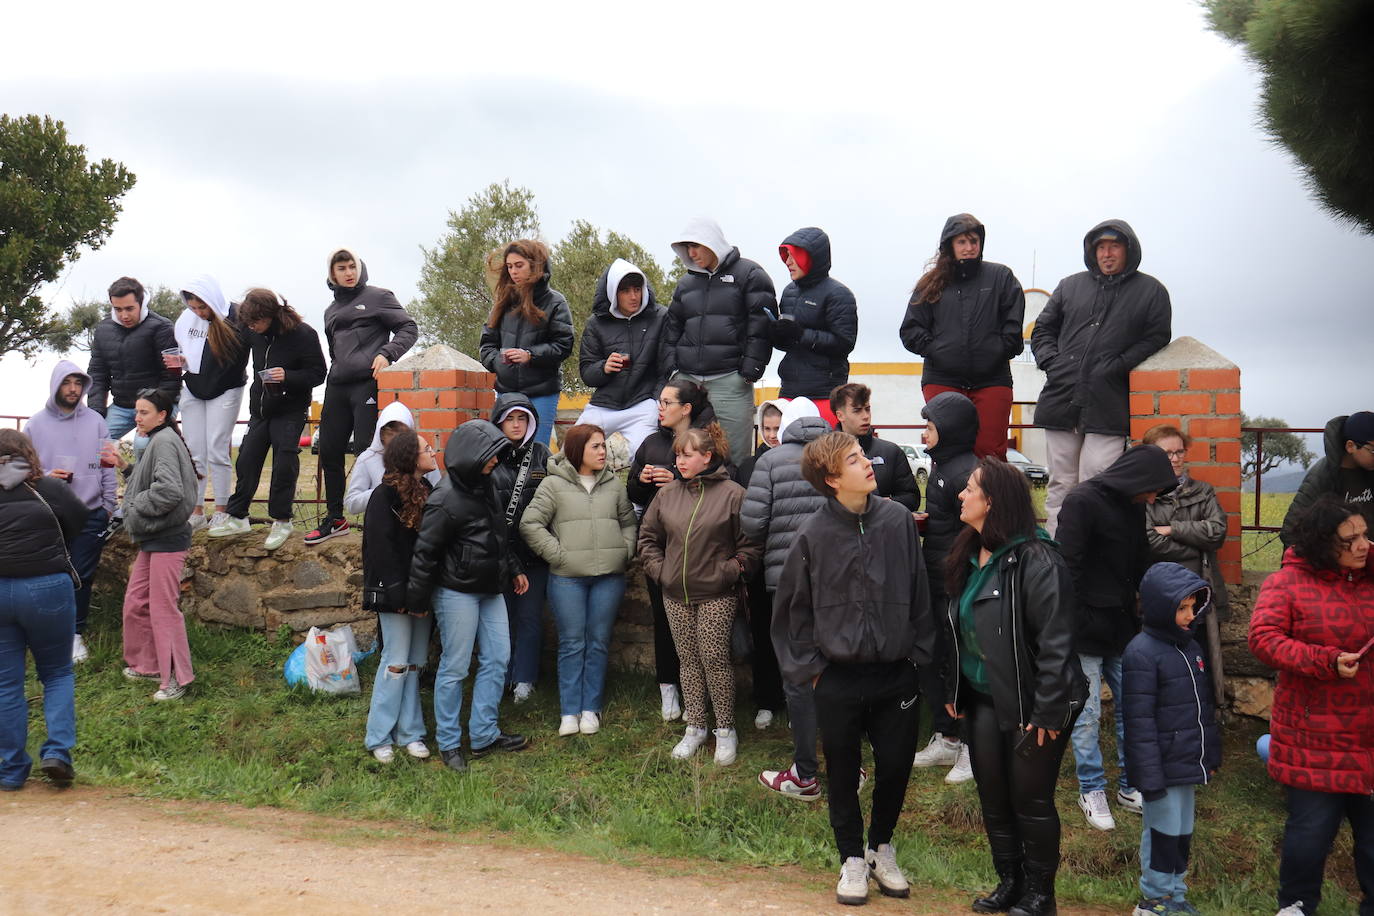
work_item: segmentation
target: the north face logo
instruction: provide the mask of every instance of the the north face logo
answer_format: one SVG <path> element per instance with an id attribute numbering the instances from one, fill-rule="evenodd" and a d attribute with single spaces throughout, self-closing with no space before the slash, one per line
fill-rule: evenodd
<path id="1" fill-rule="evenodd" d="M 723 283 L 733 283 L 734 279 L 733 275 L 721 275 L 719 279 Z"/>

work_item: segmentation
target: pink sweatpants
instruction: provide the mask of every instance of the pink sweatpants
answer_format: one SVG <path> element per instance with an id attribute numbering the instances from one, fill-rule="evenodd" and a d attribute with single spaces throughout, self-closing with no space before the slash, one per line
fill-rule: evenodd
<path id="1" fill-rule="evenodd" d="M 160 686 L 167 687 L 173 677 L 179 685 L 190 684 L 194 679 L 184 617 L 179 609 L 180 576 L 187 552 L 149 552 L 140 550 L 130 572 L 123 609 L 123 641 L 125 662 L 137 672 L 160 675 Z"/>

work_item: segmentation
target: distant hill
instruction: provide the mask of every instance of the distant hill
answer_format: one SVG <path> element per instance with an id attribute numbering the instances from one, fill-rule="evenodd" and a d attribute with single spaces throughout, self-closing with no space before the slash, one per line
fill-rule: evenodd
<path id="1" fill-rule="evenodd" d="M 1295 493 L 1307 472 L 1300 468 L 1289 471 L 1276 470 L 1262 475 L 1263 493 Z M 1243 491 L 1248 492 L 1254 492 L 1254 481 L 1250 480 L 1243 485 Z"/>

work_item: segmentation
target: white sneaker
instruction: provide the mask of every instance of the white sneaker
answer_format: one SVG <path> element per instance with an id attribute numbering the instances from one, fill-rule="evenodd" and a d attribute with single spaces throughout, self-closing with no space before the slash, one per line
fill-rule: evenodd
<path id="1" fill-rule="evenodd" d="M 1080 795 L 1078 803 L 1089 824 L 1097 830 L 1108 831 L 1115 829 L 1115 820 L 1109 809 L 1105 790 L 1095 790 L 1084 795 Z"/>
<path id="2" fill-rule="evenodd" d="M 596 734 L 599 730 L 600 725 L 598 713 L 585 710 L 581 714 L 579 724 L 579 730 L 581 734 L 587 735 Z"/>
<path id="3" fill-rule="evenodd" d="M 935 732 L 932 736 L 926 747 L 916 753 L 913 759 L 913 767 L 952 766 L 958 762 L 960 746 L 960 741 L 947 739 L 941 733 Z"/>
<path id="4" fill-rule="evenodd" d="M 72 660 L 74 664 L 86 661 L 89 657 L 89 651 L 85 643 L 81 634 L 75 634 L 73 643 Z"/>
<path id="5" fill-rule="evenodd" d="M 207 527 L 208 522 L 206 516 L 202 513 L 193 513 L 188 521 L 193 533 L 203 528 Z"/>
<path id="6" fill-rule="evenodd" d="M 967 744 L 959 743 L 956 761 L 954 765 L 944 778 L 944 782 L 951 785 L 963 783 L 973 779 L 973 773 Z"/>
<path id="7" fill-rule="evenodd" d="M 226 537 L 248 533 L 251 527 L 247 518 L 237 518 L 229 516 L 227 520 L 220 525 L 211 527 L 207 530 L 207 535 L 212 538 Z"/>
<path id="8" fill-rule="evenodd" d="M 372 749 L 372 755 L 379 763 L 388 764 L 392 762 L 394 758 L 394 751 L 392 745 L 382 745 Z"/>
<path id="9" fill-rule="evenodd" d="M 516 704 L 522 703 L 528 700 L 532 694 L 534 688 L 533 684 L 525 682 L 521 682 L 516 684 L 513 690 L 513 699 Z"/>
<path id="10" fill-rule="evenodd" d="M 275 520 L 264 542 L 264 549 L 271 551 L 280 548 L 289 538 L 293 531 L 293 523 L 288 520 Z"/>
<path id="11" fill-rule="evenodd" d="M 1117 794 L 1116 799 L 1118 806 L 1126 810 L 1139 814 L 1143 814 L 1143 796 L 1139 790 L 1133 789 L 1120 789 Z"/>
<path id="12" fill-rule="evenodd" d="M 418 740 L 405 745 L 405 749 L 409 756 L 416 759 L 426 759 L 432 755 L 427 745 L 422 741 Z"/>
<path id="13" fill-rule="evenodd" d="M 714 761 L 717 765 L 724 766 L 732 764 L 736 761 L 738 745 L 738 737 L 734 728 L 716 728 L 713 733 L 716 738 L 716 746 L 714 756 Z"/>
<path id="14" fill-rule="evenodd" d="M 763 730 L 769 728 L 772 724 L 774 720 L 774 715 L 773 711 L 766 709 L 760 709 L 757 713 L 754 722 L 755 729 Z"/>
<path id="15" fill-rule="evenodd" d="M 836 891 L 837 902 L 846 905 L 862 905 L 867 902 L 868 892 L 868 866 L 863 858 L 851 857 L 846 859 L 842 866 L 840 879 Z"/>
<path id="16" fill-rule="evenodd" d="M 174 677 L 169 679 L 168 686 L 160 688 L 152 695 L 152 699 L 157 702 L 175 700 L 182 698 L 186 693 L 188 688 L 183 685 L 179 685 Z"/>
<path id="17" fill-rule="evenodd" d="M 670 753 L 672 757 L 678 759 L 688 759 L 705 743 L 708 733 L 706 729 L 687 726 L 683 737 Z"/>
<path id="18" fill-rule="evenodd" d="M 579 717 L 575 715 L 563 715 L 560 720 L 560 725 L 558 731 L 559 737 L 574 735 L 579 733 Z"/>
<path id="19" fill-rule="evenodd" d="M 661 714 L 664 721 L 671 721 L 680 717 L 682 713 L 681 699 L 678 686 L 674 684 L 664 684 L 660 683 L 661 699 Z"/>
<path id="20" fill-rule="evenodd" d="M 228 521 L 230 517 L 226 511 L 217 511 L 209 518 L 209 527 L 216 527 L 221 525 Z"/>
<path id="21" fill-rule="evenodd" d="M 866 850 L 866 861 L 871 874 L 878 884 L 881 893 L 886 896 L 904 898 L 909 897 L 910 891 L 908 882 L 895 860 L 895 848 L 890 844 L 880 844 L 876 850 Z"/>
<path id="22" fill-rule="evenodd" d="M 1299 901 L 1284 907 L 1277 912 L 1275 916 L 1305 916 L 1302 901 Z"/>

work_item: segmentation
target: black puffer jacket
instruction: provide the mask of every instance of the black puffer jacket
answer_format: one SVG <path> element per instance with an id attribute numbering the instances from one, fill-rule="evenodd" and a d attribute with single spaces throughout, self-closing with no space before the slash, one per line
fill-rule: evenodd
<path id="1" fill-rule="evenodd" d="M 999 263 L 983 261 L 981 256 L 959 264 L 955 275 L 934 303 L 917 302 L 913 294 L 900 329 L 900 337 L 906 349 L 923 357 L 922 383 L 965 389 L 1013 385 L 1009 360 L 1023 351 L 1024 294 L 1020 283 L 1009 268 Z M 968 213 L 949 217 L 941 233 L 939 249 L 950 252 L 954 237 L 972 231 L 985 238 L 984 226 Z"/>
<path id="2" fill-rule="evenodd" d="M 519 392 L 509 392 L 497 396 L 490 416 L 491 422 L 497 426 L 514 408 L 523 408 L 534 418 L 528 425 L 523 444 L 505 451 L 490 475 L 497 495 L 499 508 L 507 521 L 507 540 L 511 550 L 515 551 L 523 568 L 547 565 L 543 559 L 533 552 L 519 535 L 518 526 L 519 520 L 547 475 L 547 464 L 551 454 L 547 444 L 534 440 L 538 416 L 529 397 Z M 517 479 L 523 467 L 527 469 L 518 504 L 511 510 L 510 504 Z"/>
<path id="3" fill-rule="evenodd" d="M 775 318 L 777 306 L 773 281 L 759 264 L 740 257 L 738 249 L 724 242 L 718 226 L 708 220 L 693 221 L 680 242 L 673 245 L 687 270 L 674 289 L 662 343 L 663 375 L 670 378 L 676 371 L 700 378 L 736 372 L 751 382 L 758 381 L 769 363 L 772 351 L 768 324 Z M 719 258 L 715 271 L 707 274 L 686 256 L 686 241 L 709 247 Z"/>
<path id="4" fill-rule="evenodd" d="M 481 472 L 487 461 L 509 450 L 511 444 L 498 427 L 485 420 L 470 420 L 453 431 L 445 446 L 445 461 L 448 472 L 426 503 L 411 562 L 406 598 L 409 611 L 430 611 L 434 590 L 440 587 L 469 594 L 500 594 L 523 569 L 509 548 L 503 509 L 491 476 Z"/>
<path id="5" fill-rule="evenodd" d="M 68 572 L 72 567 L 68 561 L 66 545 L 81 532 L 90 511 L 65 482 L 45 475 L 34 482 L 26 482 L 32 468 L 23 458 L 12 456 L 0 466 L 0 578 L 22 579 Z"/>
<path id="6" fill-rule="evenodd" d="M 593 310 L 582 335 L 579 353 L 579 370 L 583 382 L 595 389 L 590 401 L 592 406 L 613 410 L 622 410 L 658 396 L 666 379 L 660 357 L 660 344 L 668 310 L 657 303 L 652 288 L 644 280 L 644 297 L 639 310 L 627 318 L 615 306 L 614 298 L 620 281 L 632 272 L 644 276 L 636 267 L 618 258 L 598 280 L 593 302 Z M 631 366 L 614 373 L 605 372 L 605 363 L 611 353 L 629 354 Z M 613 283 L 607 279 L 613 274 Z"/>
<path id="7" fill-rule="evenodd" d="M 1284 518 L 1280 538 L 1285 547 L 1293 546 L 1293 525 L 1306 509 L 1321 496 L 1329 494 L 1343 499 L 1347 492 L 1342 476 L 1341 462 L 1346 455 L 1344 429 L 1347 415 L 1333 417 L 1324 427 L 1323 444 L 1323 457 L 1317 459 L 1306 473 Z M 1372 533 L 1374 531 L 1374 499 L 1356 502 Z M 1363 477 L 1365 489 L 1374 490 L 1374 471 L 1357 471 L 1353 474 Z"/>
<path id="8" fill-rule="evenodd" d="M 1171 336 L 1171 305 L 1168 292 L 1158 280 L 1138 271 L 1142 250 L 1133 229 L 1123 220 L 1107 220 L 1094 227 L 1084 238 L 1084 263 L 1089 269 L 1062 280 L 1036 322 L 1030 341 L 1037 365 L 1047 376 L 1035 410 L 1034 422 L 1037 427 L 1119 436 L 1129 435 L 1128 387 L 1130 370 L 1169 343 Z M 1095 241 L 1105 231 L 1113 231 L 1126 238 L 1128 250 L 1126 270 L 1111 276 L 1102 276 L 1096 262 Z"/>
<path id="9" fill-rule="evenodd" d="M 1079 608 L 1077 651 L 1091 656 L 1119 656 L 1138 629 L 1137 592 L 1141 579 L 1151 562 L 1145 531 L 1145 505 L 1132 500 L 1138 494 L 1168 492 L 1178 484 L 1166 454 L 1156 445 L 1134 445 L 1099 475 L 1076 485 L 1065 498 L 1058 517 L 1056 536 L 1072 575 Z"/>
<path id="10" fill-rule="evenodd" d="M 854 295 L 847 286 L 830 276 L 831 262 L 830 240 L 824 231 L 814 226 L 792 232 L 782 243 L 804 249 L 811 257 L 810 269 L 802 278 L 787 285 L 780 296 L 779 317 L 792 316 L 770 325 L 772 345 L 785 353 L 778 369 L 781 381 L 780 398 L 805 396 L 820 401 L 828 400 L 831 391 L 849 380 L 848 356 L 855 346 L 858 330 L 857 306 Z"/>
<path id="11" fill-rule="evenodd" d="M 372 361 L 380 354 L 394 365 L 418 340 L 418 326 L 390 290 L 367 285 L 368 275 L 366 264 L 358 260 L 359 278 L 357 285 L 351 288 L 337 286 L 331 277 L 327 282 L 335 298 L 324 312 L 324 327 L 330 358 L 328 379 L 331 384 L 351 384 L 372 378 Z"/>
<path id="12" fill-rule="evenodd" d="M 928 514 L 923 549 L 933 596 L 945 596 L 945 562 L 954 540 L 963 527 L 960 517 L 961 504 L 959 497 L 978 461 L 973 449 L 979 427 L 977 411 L 970 399 L 958 392 L 944 392 L 929 401 L 922 410 L 922 416 L 933 423 L 938 435 L 937 444 L 926 451 L 932 461 L 926 488 L 926 510 Z"/>
<path id="13" fill-rule="evenodd" d="M 875 491 L 878 496 L 889 498 L 914 512 L 920 508 L 920 492 L 905 453 L 899 445 L 882 439 L 871 432 L 857 438 L 866 456 L 872 462 L 876 486 Z"/>
<path id="14" fill-rule="evenodd" d="M 289 332 L 281 332 L 275 319 L 266 334 L 244 331 L 251 350 L 254 376 L 250 391 L 250 416 L 267 418 L 303 412 L 309 409 L 314 388 L 326 381 L 326 367 L 317 332 L 304 322 Z M 268 368 L 283 368 L 286 379 L 269 394 L 257 373 Z"/>
<path id="15" fill-rule="evenodd" d="M 408 609 L 406 592 L 413 551 L 418 532 L 402 523 L 400 518 L 401 500 L 398 491 L 389 483 L 382 483 L 373 489 L 366 506 L 364 521 L 362 550 L 364 586 L 381 590 L 384 597 L 382 605 L 371 608 L 378 613 L 397 612 Z M 422 485 L 428 489 L 430 484 L 422 479 Z"/>
<path id="16" fill-rule="evenodd" d="M 1066 564 L 1049 539 L 1036 537 L 1002 552 L 974 599 L 976 633 L 984 661 L 998 724 L 1002 731 L 1024 728 L 1028 724 L 1052 730 L 1066 730 L 1073 724 L 1087 697 L 1087 682 L 1079 663 L 1074 637 L 1074 603 L 1072 579 Z M 943 623 L 948 628 L 944 672 L 947 701 L 964 710 L 967 698 L 961 691 L 959 604 L 959 596 L 948 597 Z"/>
<path id="17" fill-rule="evenodd" d="M 776 590 L 788 552 L 798 531 L 806 520 L 824 505 L 826 498 L 803 477 L 801 471 L 801 454 L 806 444 L 831 431 L 830 426 L 821 417 L 804 417 L 790 421 L 783 431 L 780 445 L 759 457 L 747 485 L 745 501 L 741 509 L 741 526 L 746 537 L 765 546 L 764 565 L 766 586 L 771 591 Z"/>
<path id="18" fill-rule="evenodd" d="M 91 382 L 87 395 L 87 405 L 102 416 L 106 414 L 107 402 L 112 397 L 115 406 L 133 409 L 140 389 L 161 388 L 170 394 L 174 402 L 180 398 L 181 378 L 177 371 L 168 369 L 163 365 L 162 351 L 177 347 L 173 323 L 150 310 L 139 324 L 130 329 L 109 317 L 100 321 L 95 327 L 88 370 Z"/>
<path id="19" fill-rule="evenodd" d="M 1129 782 L 1149 800 L 1160 800 L 1169 786 L 1206 784 L 1221 763 L 1221 736 L 1216 719 L 1214 694 L 1205 654 L 1191 634 L 1204 614 L 1212 612 L 1201 598 L 1196 606 L 1193 627 L 1186 631 L 1176 626 L 1176 609 L 1187 596 L 1210 589 L 1206 582 L 1185 568 L 1169 562 L 1153 565 L 1141 584 L 1141 600 L 1144 628 L 1128 645 L 1122 660 L 1122 713 L 1125 726 L 1125 755 Z"/>
<path id="20" fill-rule="evenodd" d="M 627 493 L 631 502 L 642 508 L 647 508 L 661 488 L 655 484 L 647 484 L 640 481 L 640 475 L 646 465 L 653 465 L 671 470 L 675 479 L 680 479 L 675 464 L 676 457 L 673 448 L 675 433 L 672 429 L 660 426 L 645 438 L 636 452 L 626 481 Z M 709 401 L 698 417 L 694 418 L 691 425 L 698 428 L 704 428 L 717 419 Z M 735 465 L 729 461 L 727 468 L 733 480 L 735 476 Z M 744 485 L 746 481 L 737 481 Z"/>
<path id="21" fill-rule="evenodd" d="M 534 303 L 544 314 L 543 320 L 536 326 L 521 318 L 518 310 L 507 309 L 496 327 L 483 327 L 479 346 L 480 360 L 486 369 L 496 375 L 496 389 L 497 393 L 518 391 L 532 398 L 559 392 L 561 388 L 560 366 L 573 351 L 574 333 L 571 311 L 564 295 L 550 287 L 551 272 L 546 265 L 544 276 L 536 283 L 532 293 Z M 532 355 L 528 363 L 521 364 L 506 363 L 502 357 L 502 351 L 509 348 L 525 349 Z"/>

